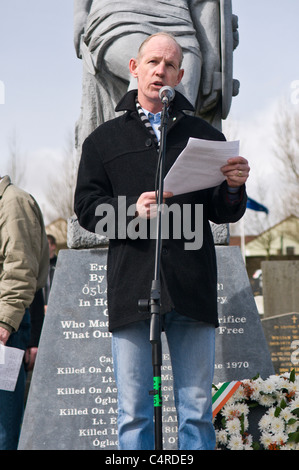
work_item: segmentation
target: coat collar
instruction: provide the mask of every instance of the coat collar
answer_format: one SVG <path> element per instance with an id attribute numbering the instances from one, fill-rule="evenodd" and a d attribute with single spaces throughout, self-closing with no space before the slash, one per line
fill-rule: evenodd
<path id="1" fill-rule="evenodd" d="M 131 90 L 125 94 L 118 104 L 115 109 L 116 112 L 123 111 L 136 111 L 135 98 L 137 94 L 137 90 Z M 177 113 L 175 112 L 185 110 L 190 111 L 194 111 L 194 107 L 192 105 L 182 94 L 176 91 L 174 101 L 173 99 L 172 113 Z"/>
<path id="2" fill-rule="evenodd" d="M 10 177 L 8 176 L 4 176 L 0 181 L 0 197 L 1 199 L 6 189 L 11 183 Z"/>

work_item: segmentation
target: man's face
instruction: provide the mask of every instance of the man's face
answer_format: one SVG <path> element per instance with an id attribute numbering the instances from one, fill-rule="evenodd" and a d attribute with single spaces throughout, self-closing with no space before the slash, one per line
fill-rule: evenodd
<path id="1" fill-rule="evenodd" d="M 184 71 L 180 67 L 180 52 L 175 42 L 170 38 L 163 36 L 158 36 L 151 39 L 144 47 L 138 59 L 131 59 L 130 64 L 130 71 L 133 76 L 138 79 L 138 101 L 142 107 L 154 113 L 160 112 L 163 106 L 159 97 L 159 90 L 164 86 L 174 87 L 179 84 L 183 76 Z"/>
<path id="2" fill-rule="evenodd" d="M 52 258 L 54 257 L 56 249 L 56 244 L 54 244 L 49 240 L 48 239 L 49 249 L 49 257 Z"/>

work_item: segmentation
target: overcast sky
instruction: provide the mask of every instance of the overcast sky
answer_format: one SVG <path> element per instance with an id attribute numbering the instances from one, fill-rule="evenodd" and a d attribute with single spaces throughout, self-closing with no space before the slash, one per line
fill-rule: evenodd
<path id="1" fill-rule="evenodd" d="M 0 105 L 0 173 L 5 173 L 9 154 L 9 143 L 12 133 L 16 132 L 20 149 L 26 158 L 27 170 L 25 189 L 31 192 L 43 206 L 43 189 L 48 172 L 52 172 L 65 147 L 68 133 L 73 130 L 79 114 L 81 97 L 81 62 L 76 56 L 73 44 L 73 0 L 0 0 L 0 81 L 5 85 L 5 103 Z M 299 78 L 298 50 L 299 46 L 299 2 L 295 0 L 233 0 L 233 11 L 239 18 L 240 44 L 234 54 L 234 77 L 240 80 L 241 85 L 239 97 L 234 97 L 229 120 L 238 123 L 237 127 L 242 146 L 243 156 L 249 159 L 252 169 L 251 180 L 248 184 L 248 191 L 254 193 L 255 175 L 261 167 L 275 181 L 276 163 L 272 156 L 272 119 L 280 99 L 285 96 L 291 105 L 291 84 Z"/>

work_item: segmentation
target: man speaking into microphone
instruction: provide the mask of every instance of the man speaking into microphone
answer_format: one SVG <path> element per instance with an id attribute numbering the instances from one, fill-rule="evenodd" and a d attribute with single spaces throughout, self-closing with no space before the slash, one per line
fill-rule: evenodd
<path id="1" fill-rule="evenodd" d="M 169 105 L 165 161 L 165 174 L 167 173 L 191 137 L 217 141 L 226 139 L 223 134 L 201 119 L 184 113 L 194 109 L 182 94 L 173 91 L 183 77 L 181 47 L 173 37 L 164 32 L 149 37 L 141 44 L 137 57 L 130 60 L 129 69 L 138 82 L 138 89 L 129 91 L 118 104 L 116 111 L 126 111 L 123 115 L 101 125 L 86 139 L 83 145 L 75 196 L 75 209 L 80 225 L 94 233 L 99 218 L 95 216 L 96 208 L 102 204 L 110 204 L 115 214 L 116 233 L 122 232 L 123 227 L 118 227 L 118 199 L 121 195 L 129 209 L 133 205 L 134 211 L 127 211 L 127 225 L 135 218 L 149 221 L 158 214 L 155 188 L 160 134 L 160 116 L 165 99 Z M 178 450 L 206 450 L 215 448 L 215 434 L 212 423 L 212 385 L 214 369 L 215 329 L 218 325 L 217 310 L 217 271 L 214 244 L 209 221 L 219 224 L 235 222 L 241 218 L 246 208 L 245 184 L 249 173 L 248 161 L 241 157 L 230 158 L 221 169 L 226 179 L 220 186 L 175 196 L 168 192 L 162 194 L 166 205 L 176 204 L 182 208 L 188 206 L 192 225 L 197 204 L 203 206 L 202 228 L 203 242 L 199 250 L 185 250 L 184 233 L 180 238 L 174 237 L 170 229 L 168 239 L 163 239 L 161 255 L 161 320 L 168 342 L 174 382 L 174 393 L 178 419 Z M 109 243 L 107 282 L 108 289 L 109 329 L 112 333 L 112 350 L 115 376 L 118 390 L 118 426 L 119 450 L 154 450 L 153 398 L 149 394 L 153 382 L 151 345 L 149 339 L 150 313 L 138 313 L 138 300 L 148 298 L 155 265 L 155 238 L 115 237 Z"/>

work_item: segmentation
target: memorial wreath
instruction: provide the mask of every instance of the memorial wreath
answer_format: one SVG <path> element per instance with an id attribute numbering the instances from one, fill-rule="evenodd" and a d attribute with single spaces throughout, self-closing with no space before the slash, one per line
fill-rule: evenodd
<path id="1" fill-rule="evenodd" d="M 217 442 L 217 450 L 299 450 L 299 380 L 294 371 L 278 376 L 274 375 L 265 380 L 258 376 L 252 379 L 213 385 L 213 416 Z M 263 414 L 259 418 L 256 425 L 258 436 L 253 436 L 250 423 L 251 415 L 258 411 Z"/>

